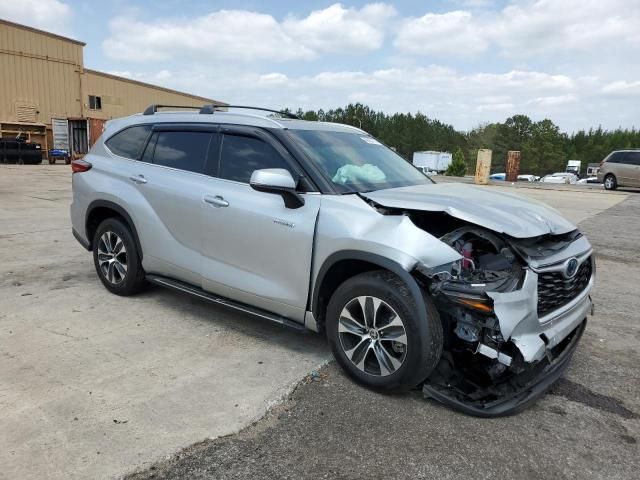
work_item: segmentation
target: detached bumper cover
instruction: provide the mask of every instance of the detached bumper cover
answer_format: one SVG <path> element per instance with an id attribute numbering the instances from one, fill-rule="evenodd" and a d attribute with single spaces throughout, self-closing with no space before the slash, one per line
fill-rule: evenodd
<path id="1" fill-rule="evenodd" d="M 569 365 L 572 356 L 586 327 L 587 321 L 585 317 L 582 322 L 565 338 L 554 347 L 548 350 L 545 358 L 538 362 L 523 374 L 512 377 L 498 388 L 502 388 L 503 394 L 497 399 L 492 398 L 488 400 L 465 398 L 449 389 L 427 383 L 422 386 L 424 395 L 470 415 L 482 417 L 499 417 L 513 414 L 525 408 L 546 392 L 562 375 Z"/>

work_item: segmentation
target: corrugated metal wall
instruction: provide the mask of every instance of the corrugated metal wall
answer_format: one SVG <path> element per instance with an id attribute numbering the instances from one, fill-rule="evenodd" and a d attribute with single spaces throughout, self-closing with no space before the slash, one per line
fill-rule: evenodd
<path id="1" fill-rule="evenodd" d="M 41 33 L 28 28 L 18 27 L 6 22 L 0 22 L 0 121 L 18 121 L 19 113 L 22 120 L 50 124 L 51 117 L 81 117 L 80 86 L 80 74 L 83 64 L 82 49 L 84 44 Z"/>
<path id="2" fill-rule="evenodd" d="M 46 124 L 50 128 L 52 118 L 92 118 L 104 120 L 128 115 L 142 111 L 151 104 L 173 104 L 198 106 L 215 101 L 83 68 L 83 43 L 6 21 L 0 20 L 0 124 L 13 122 Z M 102 109 L 89 109 L 89 95 L 101 96 Z"/>
<path id="3" fill-rule="evenodd" d="M 83 101 L 85 105 L 85 116 L 93 118 L 108 119 L 120 117 L 143 111 L 147 107 L 152 104 L 161 104 L 193 106 L 201 106 L 207 103 L 213 103 L 210 99 L 189 95 L 142 83 L 91 70 L 86 69 L 83 81 Z M 89 109 L 89 95 L 100 96 L 102 108 L 98 110 Z"/>

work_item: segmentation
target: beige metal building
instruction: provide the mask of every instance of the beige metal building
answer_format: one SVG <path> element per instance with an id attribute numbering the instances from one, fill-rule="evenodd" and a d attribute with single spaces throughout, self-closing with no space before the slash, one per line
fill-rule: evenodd
<path id="1" fill-rule="evenodd" d="M 208 103 L 225 105 L 218 101 L 173 90 L 85 68 L 83 57 L 83 42 L 0 19 L 0 136 L 22 136 L 41 144 L 44 152 L 52 148 L 64 149 L 76 156 L 83 155 L 101 133 L 106 120 L 141 112 L 151 104 L 198 106 Z"/>

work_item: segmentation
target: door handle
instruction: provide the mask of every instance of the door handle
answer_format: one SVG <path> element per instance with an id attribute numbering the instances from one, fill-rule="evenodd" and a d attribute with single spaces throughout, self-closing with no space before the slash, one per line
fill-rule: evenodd
<path id="1" fill-rule="evenodd" d="M 223 207 L 227 207 L 229 206 L 229 202 L 225 200 L 222 196 L 216 195 L 218 196 L 210 196 L 208 195 L 204 197 L 204 202 L 218 208 Z"/>
<path id="2" fill-rule="evenodd" d="M 129 177 L 130 180 L 138 184 L 146 184 L 147 182 L 147 181 L 143 175 L 136 175 L 138 176 L 133 176 Z"/>

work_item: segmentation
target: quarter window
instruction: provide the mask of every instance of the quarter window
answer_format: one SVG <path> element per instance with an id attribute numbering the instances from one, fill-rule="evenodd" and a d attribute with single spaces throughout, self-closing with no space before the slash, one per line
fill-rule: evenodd
<path id="1" fill-rule="evenodd" d="M 105 143 L 108 148 L 115 154 L 124 157 L 137 160 L 139 158 L 151 129 L 151 125 L 141 125 L 127 128 L 121 131 L 108 139 Z"/>
<path id="2" fill-rule="evenodd" d="M 162 131 L 158 133 L 154 152 L 153 163 L 159 165 L 199 173 L 203 173 L 206 156 L 211 138 L 211 133 L 206 132 L 170 131 Z"/>
<path id="3" fill-rule="evenodd" d="M 224 135 L 222 142 L 219 175 L 220 178 L 231 180 L 244 183 L 249 183 L 251 175 L 255 170 L 269 168 L 282 168 L 291 171 L 289 166 L 279 153 L 269 144 L 258 139 L 251 137 L 235 135 Z"/>

